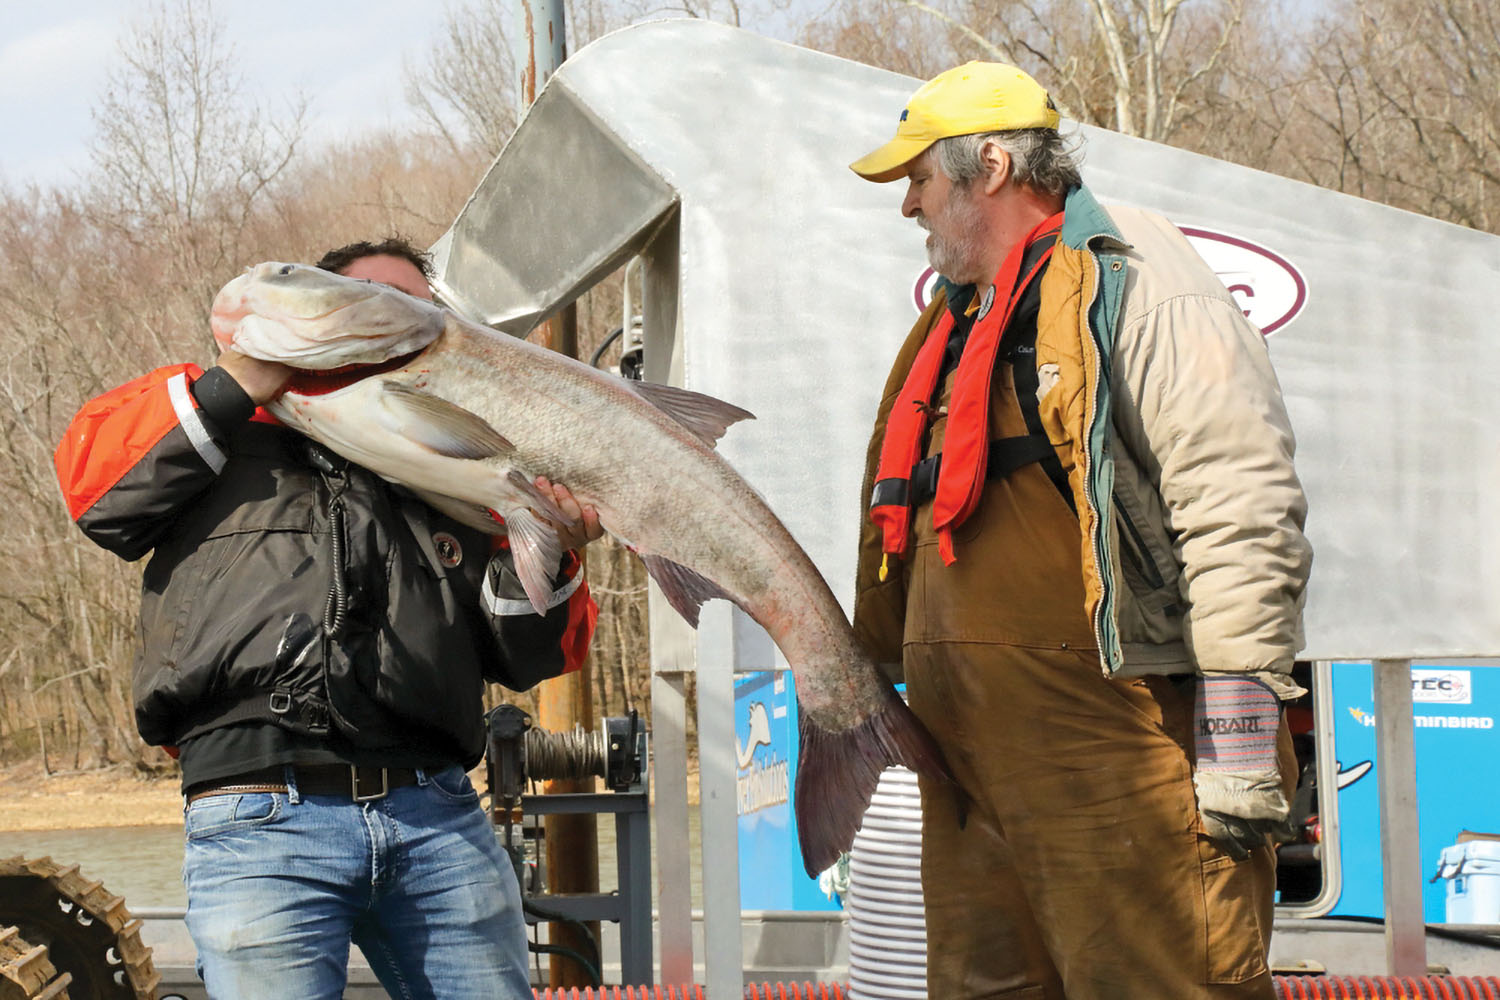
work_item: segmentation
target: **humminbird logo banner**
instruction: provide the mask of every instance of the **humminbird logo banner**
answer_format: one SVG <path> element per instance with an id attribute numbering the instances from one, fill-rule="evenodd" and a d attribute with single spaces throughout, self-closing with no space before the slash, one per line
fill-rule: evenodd
<path id="1" fill-rule="evenodd" d="M 1490 716 L 1446 716 L 1414 715 L 1413 722 L 1415 728 L 1464 729 L 1476 729 L 1489 730 L 1495 728 L 1495 719 Z M 1376 718 L 1373 712 L 1367 711 L 1350 706 L 1349 713 L 1360 724 L 1367 727 L 1375 727 Z"/>

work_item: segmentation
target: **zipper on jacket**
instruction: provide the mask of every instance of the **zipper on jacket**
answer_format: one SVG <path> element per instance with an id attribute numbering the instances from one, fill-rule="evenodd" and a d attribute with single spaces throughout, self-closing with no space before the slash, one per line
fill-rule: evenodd
<path id="1" fill-rule="evenodd" d="M 325 604 L 321 635 L 323 652 L 322 695 L 325 702 L 328 718 L 347 734 L 357 731 L 340 712 L 334 701 L 332 686 L 329 681 L 329 671 L 333 657 L 333 647 L 347 626 L 348 590 L 347 574 L 348 546 L 345 523 L 346 505 L 344 495 L 351 485 L 350 463 L 325 450 L 315 442 L 308 440 L 305 444 L 309 460 L 320 476 L 329 495 L 327 507 L 327 526 L 330 554 L 330 585 Z"/>
<path id="2" fill-rule="evenodd" d="M 1090 316 L 1102 292 L 1104 279 L 1102 262 L 1089 245 L 1093 240 L 1110 234 L 1100 232 L 1083 240 L 1083 249 L 1096 268 L 1094 288 L 1087 309 L 1084 313 L 1085 325 L 1084 333 L 1094 341 L 1095 353 L 1093 368 L 1096 395 L 1093 419 L 1085 428 L 1084 452 L 1090 463 L 1085 481 L 1085 500 L 1094 516 L 1096 527 L 1091 541 L 1100 580 L 1100 599 L 1096 607 L 1093 624 L 1096 643 L 1105 673 L 1112 676 L 1120 667 L 1113 613 L 1113 569 L 1108 540 L 1108 528 L 1102 521 L 1096 478 L 1099 474 L 1091 448 L 1095 428 L 1101 417 L 1098 395 L 1103 373 L 1102 349 L 1093 331 Z"/>
<path id="3" fill-rule="evenodd" d="M 327 512 L 327 526 L 330 548 L 330 585 L 324 607 L 323 628 L 325 638 L 331 640 L 339 638 L 346 624 L 348 597 L 346 573 L 347 553 L 347 540 L 345 536 L 345 504 L 343 496 L 349 485 L 348 464 L 336 460 L 315 442 L 307 441 L 304 445 L 308 459 L 318 473 L 328 493 Z"/>

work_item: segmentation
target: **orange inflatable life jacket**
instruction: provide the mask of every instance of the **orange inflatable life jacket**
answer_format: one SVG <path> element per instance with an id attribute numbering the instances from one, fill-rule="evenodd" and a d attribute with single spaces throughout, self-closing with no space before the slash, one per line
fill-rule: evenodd
<path id="1" fill-rule="evenodd" d="M 1051 454 L 1051 445 L 1035 436 L 1004 440 L 1021 443 L 992 456 L 988 434 L 991 381 L 1000 342 L 1029 286 L 1045 268 L 1063 220 L 1062 212 L 1046 219 L 1012 247 L 982 299 L 958 365 L 948 408 L 948 426 L 936 475 L 933 515 L 941 556 L 949 566 L 956 560 L 951 533 L 977 507 L 985 480 Z M 890 556 L 903 557 L 909 540 L 912 508 L 921 500 L 911 486 L 932 412 L 931 405 L 955 323 L 951 310 L 940 319 L 921 346 L 889 415 L 873 488 L 870 517 L 881 529 L 884 556 L 879 578 L 886 579 Z M 1045 242 L 1045 247 L 1022 275 L 1029 249 Z M 1003 307 L 995 308 L 1003 294 Z"/>

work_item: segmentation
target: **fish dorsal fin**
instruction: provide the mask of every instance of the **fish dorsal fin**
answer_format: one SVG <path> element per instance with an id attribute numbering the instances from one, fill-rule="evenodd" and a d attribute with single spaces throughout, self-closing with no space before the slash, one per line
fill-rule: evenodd
<path id="1" fill-rule="evenodd" d="M 712 581 L 693 570 L 660 556 L 641 553 L 641 558 L 649 574 L 657 583 L 670 605 L 693 627 L 698 628 L 701 605 L 707 600 L 717 598 L 734 601 L 732 596 Z"/>
<path id="2" fill-rule="evenodd" d="M 710 447 L 714 446 L 730 425 L 742 419 L 754 419 L 754 415 L 748 411 L 712 396 L 679 387 L 646 382 L 629 382 L 630 387 L 639 395 L 684 426 Z"/>
<path id="3" fill-rule="evenodd" d="M 436 453 L 449 457 L 463 459 L 482 459 L 514 452 L 513 444 L 476 414 L 423 390 L 392 380 L 383 380 L 381 402 L 394 423 L 391 429 Z"/>
<path id="4" fill-rule="evenodd" d="M 519 508 L 505 514 L 506 528 L 516 573 L 533 608 L 539 614 L 545 614 L 550 605 L 555 590 L 553 583 L 561 561 L 562 551 L 554 528 L 528 509 Z"/>

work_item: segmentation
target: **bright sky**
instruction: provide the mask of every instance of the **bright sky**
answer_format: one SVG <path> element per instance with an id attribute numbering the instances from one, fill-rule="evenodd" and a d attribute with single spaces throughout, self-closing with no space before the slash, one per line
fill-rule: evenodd
<path id="1" fill-rule="evenodd" d="M 443 6 L 423 0 L 258 0 L 254 3 L 221 3 L 216 6 L 252 97 L 276 114 L 301 90 L 311 99 L 311 138 L 330 138 L 412 118 L 404 98 L 403 58 L 414 66 L 424 62 L 430 45 L 443 32 Z M 88 164 L 87 145 L 93 129 L 90 113 L 114 57 L 116 42 L 151 5 L 145 0 L 61 0 L 57 2 L 0 1 L 0 180 L 11 184 L 68 185 Z"/>

